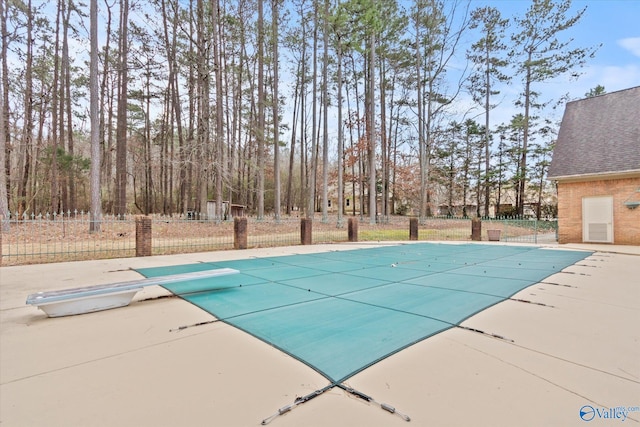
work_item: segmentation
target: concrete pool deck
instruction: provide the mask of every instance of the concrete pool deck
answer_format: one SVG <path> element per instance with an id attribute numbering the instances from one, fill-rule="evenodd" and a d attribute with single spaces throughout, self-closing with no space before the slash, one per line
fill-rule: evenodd
<path id="1" fill-rule="evenodd" d="M 372 243 L 301 246 L 9 267 L 0 267 L 0 425 L 13 426 L 253 426 L 300 397 L 327 386 L 329 381 L 307 366 L 254 337 L 220 322 L 178 330 L 182 326 L 213 320 L 210 314 L 178 298 L 157 298 L 168 293 L 157 287 L 144 288 L 128 307 L 77 316 L 51 319 L 35 307 L 25 305 L 26 296 L 35 292 L 138 279 L 140 275 L 130 269 L 202 262 L 372 247 Z M 455 328 L 422 341 L 380 362 L 349 379 L 347 385 L 412 417 L 410 423 L 336 387 L 272 421 L 271 426 L 495 426 L 586 425 L 617 425 L 626 416 L 625 424 L 640 425 L 640 248 L 604 245 L 547 245 L 552 248 L 591 250 L 594 255 L 513 296 L 545 305 L 505 301 L 466 320 L 462 325 L 504 336 L 506 341 Z"/>

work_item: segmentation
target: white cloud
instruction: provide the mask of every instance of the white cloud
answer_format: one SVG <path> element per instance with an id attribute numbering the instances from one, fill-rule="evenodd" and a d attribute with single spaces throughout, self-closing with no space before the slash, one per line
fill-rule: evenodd
<path id="1" fill-rule="evenodd" d="M 620 46 L 628 51 L 635 56 L 640 57 L 640 37 L 633 37 L 631 38 L 626 38 L 618 40 L 617 42 Z"/>
<path id="2" fill-rule="evenodd" d="M 569 93 L 571 100 L 580 99 L 587 93 L 598 85 L 603 85 L 607 93 L 609 93 L 634 87 L 640 86 L 640 64 L 628 64 L 626 65 L 591 65 L 585 68 L 583 73 L 578 80 L 569 81 L 569 80 L 562 81 L 557 89 L 559 93 Z"/>
<path id="3" fill-rule="evenodd" d="M 624 66 L 610 66 L 606 67 L 602 70 L 601 77 L 602 84 L 606 89 L 608 93 L 616 90 L 621 90 L 640 85 L 640 65 L 631 64 Z"/>

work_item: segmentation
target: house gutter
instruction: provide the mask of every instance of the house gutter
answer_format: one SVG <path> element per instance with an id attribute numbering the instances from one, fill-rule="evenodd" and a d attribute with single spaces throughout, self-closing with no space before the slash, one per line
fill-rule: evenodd
<path id="1" fill-rule="evenodd" d="M 640 169 L 633 170 L 612 172 L 594 173 L 585 174 L 581 174 L 558 176 L 548 176 L 548 180 L 559 182 L 591 181 L 598 180 L 623 179 L 628 178 L 640 177 Z"/>

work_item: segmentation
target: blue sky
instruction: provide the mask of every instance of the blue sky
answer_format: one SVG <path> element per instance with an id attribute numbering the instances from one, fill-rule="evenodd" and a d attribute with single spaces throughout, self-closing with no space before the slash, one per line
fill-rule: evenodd
<path id="1" fill-rule="evenodd" d="M 577 42 L 587 45 L 603 44 L 587 67 L 578 88 L 593 87 L 600 83 L 609 92 L 640 85 L 640 0 L 599 0 L 597 1 L 576 1 L 574 6 L 583 7 L 588 6 L 582 21 L 571 33 Z M 580 95 L 579 90 L 575 95 Z"/>
<path id="2" fill-rule="evenodd" d="M 561 78 L 557 83 L 574 98 L 580 98 L 590 89 L 599 84 L 605 87 L 606 91 L 610 92 L 640 85 L 640 0 L 574 0 L 572 6 L 574 12 L 586 7 L 586 12 L 580 21 L 573 28 L 566 30 L 565 35 L 574 39 L 573 45 L 581 47 L 602 45 L 596 53 L 595 58 L 589 61 L 586 67 L 582 70 L 584 74 L 576 81 L 569 81 Z M 492 0 L 488 1 L 472 0 L 472 5 L 489 4 L 499 8 L 505 17 L 510 17 L 514 14 L 524 14 L 531 2 L 526 0 Z"/>
<path id="3" fill-rule="evenodd" d="M 583 98 L 587 92 L 598 85 L 603 85 L 608 93 L 640 85 L 640 0 L 573 0 L 571 8 L 571 16 L 586 7 L 586 11 L 581 20 L 573 27 L 559 34 L 560 40 L 573 39 L 571 47 L 593 47 L 601 45 L 593 59 L 588 60 L 587 64 L 580 70 L 581 75 L 577 80 L 564 76 L 537 85 L 535 89 L 541 92 L 543 99 L 558 99 L 567 93 L 571 100 Z M 492 113 L 492 127 L 501 123 L 507 123 L 513 115 L 519 112 L 513 105 L 513 101 L 522 88 L 515 79 L 510 85 L 501 89 L 502 102 Z M 471 9 L 483 6 L 492 6 L 498 8 L 505 19 L 524 15 L 531 4 L 530 0 L 471 0 Z M 564 104 L 555 111 L 548 111 L 550 118 L 559 121 L 564 110 Z"/>

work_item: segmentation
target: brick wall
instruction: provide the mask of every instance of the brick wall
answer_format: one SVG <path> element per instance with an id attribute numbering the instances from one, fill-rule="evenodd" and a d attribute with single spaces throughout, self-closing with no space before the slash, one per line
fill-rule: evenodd
<path id="1" fill-rule="evenodd" d="M 582 197 L 607 196 L 613 196 L 613 210 L 614 222 L 613 226 L 614 238 L 613 244 L 640 245 L 640 207 L 632 210 L 623 205 L 625 201 L 640 201 L 640 195 L 637 191 L 640 187 L 640 177 L 633 178 L 589 181 L 581 182 L 558 182 L 558 219 L 559 223 L 558 236 L 559 243 L 579 243 L 583 242 L 582 231 Z"/>
<path id="2" fill-rule="evenodd" d="M 152 256 L 152 219 L 148 216 L 143 216 L 141 215 L 136 217 L 135 221 L 136 225 L 136 257 L 148 256 Z"/>

